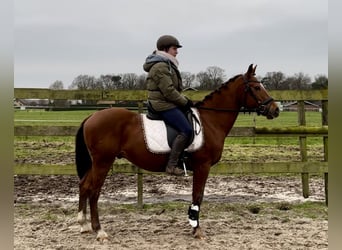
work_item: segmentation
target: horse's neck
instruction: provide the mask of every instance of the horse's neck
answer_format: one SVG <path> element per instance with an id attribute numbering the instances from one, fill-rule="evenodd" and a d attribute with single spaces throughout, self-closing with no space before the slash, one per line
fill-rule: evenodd
<path id="1" fill-rule="evenodd" d="M 238 111 L 230 112 L 225 112 L 208 110 L 204 110 L 201 112 L 201 116 L 207 125 L 207 129 L 211 129 L 218 137 L 223 135 L 224 139 L 228 134 L 233 126 L 236 120 L 238 115 Z"/>
<path id="2" fill-rule="evenodd" d="M 204 102 L 203 107 L 208 108 L 214 108 L 211 110 L 203 110 L 202 112 L 207 124 L 210 124 L 210 129 L 213 129 L 216 134 L 226 137 L 233 126 L 237 118 L 239 111 L 241 107 L 241 103 L 239 99 L 241 96 L 237 94 L 236 89 L 232 88 L 222 90 L 218 93 L 214 93 L 212 97 Z M 217 111 L 213 110 L 216 109 Z"/>

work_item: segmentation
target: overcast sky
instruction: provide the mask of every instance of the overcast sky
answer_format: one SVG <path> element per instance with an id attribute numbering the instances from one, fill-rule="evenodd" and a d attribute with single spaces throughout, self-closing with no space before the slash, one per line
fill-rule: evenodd
<path id="1" fill-rule="evenodd" d="M 180 70 L 196 74 L 210 66 L 217 66 L 225 70 L 227 78 L 246 71 L 250 63 L 258 64 L 257 75 L 263 76 L 268 72 L 280 71 L 289 76 L 299 73 L 305 73 L 313 79 L 318 75 L 328 76 L 328 1 L 322 0 L 176 0 L 170 1 L 146 0 L 15 0 L 15 46 L 14 50 L 15 64 L 14 88 L 47 88 L 57 80 L 61 80 L 66 89 L 80 73 L 98 77 L 103 74 L 135 73 L 139 75 L 144 73 L 142 66 L 146 57 L 155 49 L 156 41 L 160 35 L 169 34 L 176 36 L 183 46 L 179 51 L 178 57 Z"/>

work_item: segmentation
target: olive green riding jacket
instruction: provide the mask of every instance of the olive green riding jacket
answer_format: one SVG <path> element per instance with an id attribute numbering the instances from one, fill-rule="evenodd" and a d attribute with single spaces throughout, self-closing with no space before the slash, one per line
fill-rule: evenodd
<path id="1" fill-rule="evenodd" d="M 167 58 L 156 54 L 152 54 L 147 57 L 145 62 L 143 68 L 148 74 L 146 81 L 147 85 L 148 95 L 148 100 L 152 106 L 153 109 L 157 111 L 163 111 L 171 109 L 177 107 L 181 107 L 186 105 L 188 100 L 181 93 L 183 87 L 180 73 L 176 66 Z"/>

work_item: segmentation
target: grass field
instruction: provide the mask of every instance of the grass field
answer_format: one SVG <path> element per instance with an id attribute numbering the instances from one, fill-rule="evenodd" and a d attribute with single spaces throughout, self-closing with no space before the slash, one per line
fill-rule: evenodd
<path id="1" fill-rule="evenodd" d="M 14 126 L 25 125 L 52 125 L 56 126 L 61 125 L 78 126 L 85 118 L 94 112 L 93 110 L 71 111 L 56 111 L 34 110 L 15 110 L 14 115 Z M 294 126 L 298 126 L 298 114 L 295 112 L 281 112 L 279 117 L 272 120 L 268 120 L 262 116 L 258 116 L 254 113 L 250 114 L 239 114 L 238 118 L 235 124 L 236 127 L 249 127 L 258 126 L 273 127 Z M 306 126 L 320 126 L 322 125 L 320 112 L 306 112 Z"/>

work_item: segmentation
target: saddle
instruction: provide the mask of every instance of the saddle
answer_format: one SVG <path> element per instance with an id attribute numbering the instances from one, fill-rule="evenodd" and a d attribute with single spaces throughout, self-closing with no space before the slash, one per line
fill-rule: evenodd
<path id="1" fill-rule="evenodd" d="M 184 112 L 185 116 L 193 129 L 193 133 L 192 133 L 186 146 L 187 148 L 193 142 L 195 135 L 196 129 L 195 125 L 200 125 L 200 121 L 199 120 L 194 114 L 192 110 L 193 109 L 190 109 Z M 174 140 L 179 132 L 173 127 L 168 124 L 164 122 L 166 127 L 167 133 L 167 141 L 170 148 Z M 148 102 L 147 103 L 147 113 L 146 117 L 151 120 L 158 120 L 163 121 L 162 117 L 160 115 L 157 111 L 153 109 L 152 105 Z"/>
<path id="2" fill-rule="evenodd" d="M 171 150 L 172 142 L 177 137 L 178 131 L 174 128 L 165 123 L 157 112 L 155 111 L 148 104 L 148 108 L 147 114 L 140 114 L 141 122 L 146 148 L 151 152 L 157 154 L 168 154 Z M 194 132 L 191 139 L 188 143 L 189 145 L 186 147 L 185 152 L 190 153 L 197 151 L 202 145 L 204 140 L 203 137 L 203 133 L 200 119 L 199 114 L 197 109 L 193 108 L 186 115 L 193 127 Z"/>

